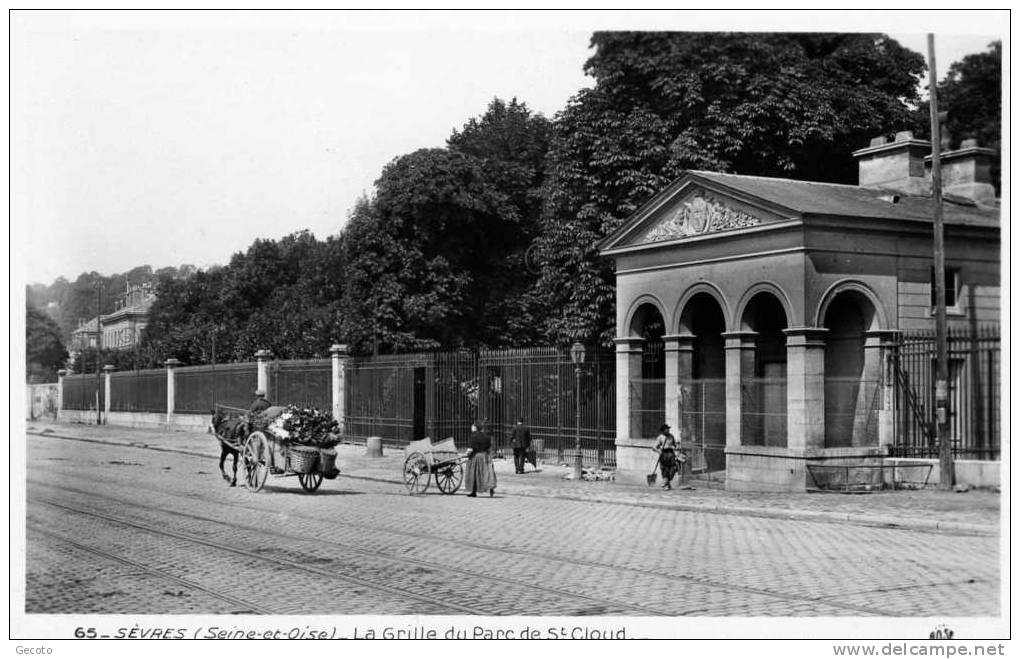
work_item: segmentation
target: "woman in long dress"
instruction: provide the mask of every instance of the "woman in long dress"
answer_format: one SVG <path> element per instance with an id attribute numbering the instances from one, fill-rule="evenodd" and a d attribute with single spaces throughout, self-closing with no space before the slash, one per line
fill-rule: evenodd
<path id="1" fill-rule="evenodd" d="M 466 487 L 470 490 L 469 497 L 476 497 L 478 491 L 489 491 L 490 497 L 494 495 L 494 490 L 496 486 L 496 478 L 492 461 L 490 455 L 491 441 L 480 424 L 473 424 L 468 449 L 469 458 L 465 477 Z"/>

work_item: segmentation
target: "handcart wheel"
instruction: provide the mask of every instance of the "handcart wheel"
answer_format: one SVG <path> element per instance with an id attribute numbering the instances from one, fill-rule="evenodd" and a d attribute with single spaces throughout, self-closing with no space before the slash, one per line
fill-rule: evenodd
<path id="1" fill-rule="evenodd" d="M 460 488 L 463 478 L 463 465 L 459 462 L 445 465 L 437 469 L 435 476 L 437 485 L 440 491 L 444 494 L 453 494 Z"/>
<path id="2" fill-rule="evenodd" d="M 321 484 L 323 479 L 323 474 L 320 472 L 311 472 L 313 473 L 301 474 L 298 475 L 299 482 L 304 490 L 310 493 L 315 492 Z"/>
<path id="3" fill-rule="evenodd" d="M 410 494 L 422 494 L 427 490 L 431 476 L 427 459 L 425 455 L 421 453 L 416 452 L 409 455 L 405 461 L 403 471 L 404 482 Z"/>
<path id="4" fill-rule="evenodd" d="M 261 431 L 255 431 L 249 435 L 244 445 L 242 454 L 245 471 L 245 479 L 248 489 L 253 492 L 259 492 L 264 485 L 269 471 L 269 442 Z"/>

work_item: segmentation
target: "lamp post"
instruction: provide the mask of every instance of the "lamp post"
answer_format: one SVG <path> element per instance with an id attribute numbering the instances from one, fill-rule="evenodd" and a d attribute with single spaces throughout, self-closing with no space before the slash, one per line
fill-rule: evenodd
<path id="1" fill-rule="evenodd" d="M 586 350 L 584 345 L 580 342 L 575 342 L 572 346 L 570 351 L 571 359 L 575 366 L 575 459 L 573 471 L 573 476 L 574 480 L 580 480 L 582 475 L 582 461 L 580 437 L 581 412 L 580 399 L 580 395 L 581 367 L 586 358 Z"/>

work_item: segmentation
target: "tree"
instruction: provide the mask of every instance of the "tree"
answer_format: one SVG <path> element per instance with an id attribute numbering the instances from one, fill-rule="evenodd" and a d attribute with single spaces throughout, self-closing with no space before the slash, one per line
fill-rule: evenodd
<path id="1" fill-rule="evenodd" d="M 451 348 L 488 338 L 491 307 L 487 308 L 485 286 L 501 245 L 513 242 L 520 216 L 505 194 L 489 182 L 478 158 L 441 149 L 423 149 L 392 161 L 376 183 L 376 198 L 357 207 L 345 234 L 348 263 L 349 296 L 366 317 L 348 319 L 348 326 L 359 336 L 356 345 L 394 351 Z M 363 325 L 360 331 L 351 326 L 352 322 Z"/>
<path id="2" fill-rule="evenodd" d="M 938 83 L 939 110 L 947 112 L 947 119 L 944 126 L 950 137 L 950 148 L 958 148 L 963 139 L 977 139 L 979 145 L 1001 151 L 1001 100 L 1002 96 L 1001 59 L 1001 41 L 991 42 L 985 52 L 968 55 L 951 65 L 944 79 Z M 915 131 L 920 136 L 930 136 L 930 115 L 929 105 L 926 101 L 919 106 L 916 118 Z M 1000 187 L 1000 159 L 996 159 L 992 169 L 993 183 L 998 191 Z"/>
<path id="3" fill-rule="evenodd" d="M 516 345 L 535 338 L 537 322 L 530 316 L 523 297 L 535 278 L 525 268 L 525 252 L 538 235 L 544 165 L 551 129 L 549 121 L 513 98 L 509 103 L 495 98 L 481 117 L 473 118 L 449 137 L 447 149 L 425 149 L 397 158 L 384 169 L 372 198 L 359 200 L 343 233 L 348 288 L 345 304 L 344 334 L 356 352 L 401 351 Z"/>
<path id="4" fill-rule="evenodd" d="M 525 345 L 541 339 L 544 310 L 539 301 L 529 294 L 538 279 L 525 259 L 541 232 L 541 217 L 546 163 L 552 132 L 552 123 L 540 114 L 532 114 L 525 104 L 514 98 L 508 103 L 495 97 L 481 117 L 469 120 L 460 131 L 455 131 L 448 141 L 449 149 L 481 159 L 483 171 L 488 180 L 509 198 L 519 217 L 513 239 L 497 244 L 491 244 L 489 252 L 494 261 L 490 270 L 479 274 L 478 285 L 489 290 L 486 307 L 491 327 L 498 327 L 500 331 L 487 333 L 476 341 L 494 347 Z"/>
<path id="5" fill-rule="evenodd" d="M 164 272 L 159 281 L 156 300 L 151 309 L 149 323 L 143 334 L 140 353 L 145 363 L 155 367 L 171 356 L 187 364 L 250 360 L 258 349 L 268 349 L 278 358 L 288 359 L 328 356 L 330 345 L 340 339 L 340 305 L 344 277 L 340 240 L 333 238 L 320 242 L 309 231 L 298 231 L 279 240 L 257 240 L 244 252 L 235 253 L 227 266 L 196 271 L 183 278 L 180 272 L 191 272 L 188 265 L 174 272 Z"/>
<path id="6" fill-rule="evenodd" d="M 851 151 L 865 145 L 870 137 L 911 125 L 910 103 L 917 103 L 916 81 L 924 68 L 923 58 L 881 34 L 756 34 L 598 32 L 591 39 L 596 52 L 585 65 L 585 72 L 596 79 L 595 86 L 578 93 L 557 117 L 548 163 L 540 254 L 544 267 L 530 298 L 549 311 L 545 332 L 550 339 L 562 342 L 577 339 L 609 341 L 614 334 L 614 292 L 612 267 L 597 256 L 597 243 L 647 200 L 687 168 L 849 183 L 857 181 Z"/>
<path id="7" fill-rule="evenodd" d="M 146 364 L 139 354 L 132 350 L 119 350 L 107 349 L 99 350 L 94 347 L 87 347 L 76 352 L 70 368 L 75 373 L 94 374 L 97 370 L 97 362 L 100 369 L 109 364 L 119 370 L 130 370 L 135 368 L 156 367 L 163 365 L 159 363 Z"/>
<path id="8" fill-rule="evenodd" d="M 499 185 L 519 211 L 525 230 L 533 231 L 539 219 L 541 210 L 541 187 L 545 172 L 545 159 L 548 152 L 552 128 L 550 121 L 540 114 L 532 114 L 525 104 L 514 98 L 508 103 L 495 97 L 483 115 L 469 120 L 460 131 L 455 131 L 447 141 L 448 149 L 481 159 L 488 177 Z"/>
<path id="9" fill-rule="evenodd" d="M 57 370 L 63 368 L 68 356 L 67 351 L 61 339 L 60 329 L 54 320 L 45 313 L 29 304 L 26 307 L 26 374 L 29 380 L 48 382 L 56 380 Z"/>

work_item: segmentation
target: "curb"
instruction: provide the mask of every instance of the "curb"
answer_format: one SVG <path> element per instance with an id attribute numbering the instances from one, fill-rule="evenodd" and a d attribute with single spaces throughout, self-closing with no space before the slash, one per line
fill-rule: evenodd
<path id="1" fill-rule="evenodd" d="M 695 512 L 826 523 L 846 523 L 862 526 L 922 531 L 994 536 L 1000 534 L 997 526 L 937 520 L 925 520 L 853 513 L 796 510 L 708 504 L 616 500 L 605 497 L 583 497 L 566 494 L 543 494 L 509 491 L 506 495 L 543 499 L 554 499 L 588 503 L 623 505 L 636 507 Z M 147 450 L 188 455 L 205 458 L 216 457 L 216 450 L 203 452 L 184 449 L 166 448 L 139 442 L 126 442 L 97 439 L 48 432 L 26 431 L 27 435 L 115 446 L 127 446 Z M 343 477 L 356 480 L 404 485 L 400 479 L 371 476 L 361 476 L 342 473 Z"/>

